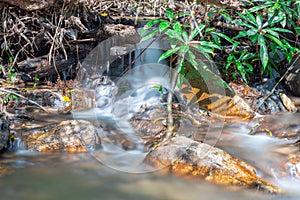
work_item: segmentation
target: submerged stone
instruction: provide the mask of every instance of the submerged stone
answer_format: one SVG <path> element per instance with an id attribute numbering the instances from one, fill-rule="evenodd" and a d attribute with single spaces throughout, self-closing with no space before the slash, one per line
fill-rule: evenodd
<path id="1" fill-rule="evenodd" d="M 249 188 L 255 188 L 255 189 L 271 193 L 282 193 L 282 190 L 271 183 L 257 176 L 256 171 L 252 166 L 245 162 L 228 154 L 222 150 L 204 143 L 200 143 L 188 138 L 181 136 L 173 138 L 157 147 L 154 151 L 150 152 L 145 159 L 145 163 L 162 169 L 164 171 L 173 173 L 180 176 L 197 178 L 206 180 L 214 183 L 231 186 L 239 186 Z"/>

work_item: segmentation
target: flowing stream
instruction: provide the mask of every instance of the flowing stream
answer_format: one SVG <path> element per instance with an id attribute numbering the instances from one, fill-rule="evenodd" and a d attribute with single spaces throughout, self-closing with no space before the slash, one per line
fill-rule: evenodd
<path id="1" fill-rule="evenodd" d="M 1 158 L 1 164 L 8 166 L 13 170 L 12 174 L 0 178 L 1 199 L 71 199 L 186 199 L 229 199 L 233 200 L 244 199 L 299 199 L 300 195 L 300 181 L 290 178 L 280 178 L 276 179 L 272 176 L 273 170 L 280 169 L 280 163 L 286 159 L 287 152 L 280 152 L 279 149 L 292 150 L 289 143 L 275 138 L 263 136 L 250 136 L 246 134 L 249 130 L 248 124 L 243 123 L 225 124 L 223 134 L 216 146 L 219 147 L 236 156 L 247 161 L 256 166 L 260 175 L 270 180 L 275 184 L 279 186 L 288 193 L 284 196 L 271 196 L 256 192 L 218 186 L 199 180 L 188 180 L 170 175 L 164 175 L 155 172 L 135 173 L 127 173 L 113 168 L 105 163 L 101 162 L 101 155 L 97 154 L 100 162 L 93 157 L 88 153 L 36 153 L 19 150 L 20 151 L 3 154 Z M 299 113 L 289 115 L 293 120 L 300 119 Z M 274 115 L 273 119 L 282 120 L 282 115 Z M 132 165 L 129 161 L 123 165 Z M 126 158 L 118 158 L 124 161 Z M 139 155 L 144 155 L 141 151 Z"/>
<path id="2" fill-rule="evenodd" d="M 287 194 L 283 196 L 270 195 L 248 190 L 224 187 L 197 180 L 186 179 L 170 175 L 163 175 L 152 169 L 146 169 L 140 165 L 145 156 L 141 139 L 135 133 L 129 122 L 130 118 L 142 107 L 146 105 L 149 107 L 164 104 L 165 92 L 169 90 L 169 67 L 163 64 L 141 64 L 139 59 L 138 66 L 113 82 L 107 79 L 93 88 L 97 95 L 97 106 L 91 110 L 74 112 L 72 118 L 77 119 L 84 119 L 96 124 L 102 124 L 98 127 L 99 137 L 105 137 L 117 131 L 134 141 L 137 145 L 134 150 L 127 151 L 112 143 L 103 140 L 102 149 L 92 150 L 86 153 L 43 153 L 29 152 L 21 148 L 15 152 L 6 153 L 1 156 L 0 163 L 8 167 L 12 174 L 0 177 L 0 199 L 74 199 L 180 199 L 228 199 L 232 200 L 249 199 L 300 199 L 300 181 L 289 176 L 281 176 L 284 165 L 290 154 L 299 155 L 298 147 L 292 145 L 296 140 L 285 140 L 263 135 L 252 136 L 248 134 L 258 121 L 247 122 L 240 120 L 236 122 L 227 122 L 200 127 L 184 126 L 179 130 L 181 134 L 193 135 L 194 139 L 206 137 L 206 142 L 224 150 L 232 155 L 248 162 L 256 168 L 259 175 L 285 190 Z M 279 124 L 284 127 L 293 127 L 295 132 L 299 134 L 300 126 L 300 113 L 289 113 L 269 116 L 265 119 L 271 128 Z M 108 66 L 114 59 L 104 60 L 99 59 L 98 62 L 101 76 L 106 69 L 108 75 L 112 70 Z M 180 95 L 181 91 L 176 89 L 175 94 L 176 100 L 188 107 L 192 106 L 184 101 Z M 93 62 L 88 58 L 86 62 L 90 66 L 94 66 Z M 162 91 L 158 91 L 157 86 L 163 85 Z M 296 165 L 295 170 L 299 173 L 300 166 Z M 102 53 L 108 47 L 100 47 Z M 143 58 L 148 58 L 146 53 Z M 91 57 L 96 57 L 93 53 Z"/>

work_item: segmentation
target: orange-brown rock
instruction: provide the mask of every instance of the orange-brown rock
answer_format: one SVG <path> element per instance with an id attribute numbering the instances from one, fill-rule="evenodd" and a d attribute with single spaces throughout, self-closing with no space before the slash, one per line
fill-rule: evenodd
<path id="1" fill-rule="evenodd" d="M 255 113 L 250 107 L 248 103 L 243 100 L 218 74 L 216 67 L 210 61 L 205 58 L 199 59 L 204 56 L 196 54 L 199 58 L 195 60 L 197 63 L 197 69 L 189 65 L 185 65 L 185 76 L 190 86 L 184 83 L 180 89 L 180 92 L 188 99 L 193 103 L 197 103 L 200 107 L 204 107 L 213 113 L 224 116 L 234 116 L 246 118 L 253 116 Z"/>
<path id="2" fill-rule="evenodd" d="M 30 151 L 39 151 L 44 152 L 51 151 L 49 152 L 58 151 L 81 152 L 86 152 L 88 147 L 92 149 L 101 143 L 97 133 L 97 129 L 90 122 L 82 120 L 67 120 L 62 122 L 58 124 L 54 124 L 38 129 L 34 129 L 30 131 L 24 131 L 20 134 L 22 134 L 25 148 Z"/>
<path id="3" fill-rule="evenodd" d="M 249 188 L 256 188 L 256 189 L 272 193 L 282 193 L 282 190 L 271 183 L 257 176 L 255 169 L 247 163 L 237 158 L 235 158 L 222 150 L 216 148 L 206 144 L 197 142 L 182 136 L 172 138 L 168 141 L 163 143 L 153 151 L 149 153 L 145 159 L 145 163 L 162 169 L 162 171 L 174 173 L 179 176 L 190 177 L 207 180 L 207 181 L 224 185 L 239 186 Z"/>

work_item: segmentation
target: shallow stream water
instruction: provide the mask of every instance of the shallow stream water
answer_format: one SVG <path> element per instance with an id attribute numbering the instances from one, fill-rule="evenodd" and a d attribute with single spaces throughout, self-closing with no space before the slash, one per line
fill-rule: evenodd
<path id="1" fill-rule="evenodd" d="M 300 181 L 287 175 L 282 177 L 283 166 L 290 154 L 299 155 L 299 149 L 294 144 L 294 140 L 289 141 L 266 135 L 253 136 L 248 134 L 255 125 L 257 120 L 251 122 L 239 120 L 234 122 L 226 122 L 218 124 L 211 124 L 195 128 L 184 125 L 179 132 L 191 136 L 196 140 L 203 141 L 207 143 L 222 149 L 230 154 L 248 162 L 256 168 L 260 176 L 270 181 L 286 191 L 286 195 L 280 196 L 265 194 L 257 191 L 214 185 L 201 180 L 189 180 L 171 175 L 160 174 L 158 171 L 140 168 L 139 164 L 146 154 L 142 151 L 142 145 L 137 146 L 135 150 L 128 152 L 116 146 L 103 142 L 102 149 L 84 153 L 41 153 L 29 152 L 21 148 L 15 152 L 6 153 L 0 156 L 0 164 L 6 166 L 10 171 L 10 175 L 0 177 L 0 199 L 26 199 L 30 200 L 39 199 L 131 199 L 179 199 L 227 199 L 234 200 L 247 199 L 251 200 L 258 199 L 300 199 Z M 148 65 L 138 66 L 137 70 L 131 70 L 116 82 L 107 82 L 103 85 L 97 83 L 95 90 L 97 94 L 97 108 L 72 114 L 74 119 L 83 119 L 102 124 L 106 129 L 99 129 L 100 136 L 106 136 L 117 130 L 122 132 L 137 143 L 141 144 L 141 140 L 134 134 L 134 130 L 129 123 L 130 118 L 145 104 L 151 106 L 162 100 L 163 94 L 153 87 L 162 85 L 169 89 L 168 83 L 169 77 L 168 66 L 157 65 L 155 69 Z M 297 136 L 300 132 L 300 113 L 290 113 L 288 114 L 277 114 L 266 118 L 267 127 L 273 128 L 278 125 L 288 128 L 293 127 Z M 109 46 L 114 42 L 109 41 L 89 56 L 86 62 L 88 66 L 95 66 L 94 59 L 99 52 L 107 51 L 105 55 L 109 55 Z M 100 58 L 97 62 L 100 66 L 100 75 L 102 75 L 106 69 L 114 59 Z M 136 64 L 143 65 L 143 56 Z M 117 94 L 114 94 L 115 87 L 119 89 Z M 179 95 L 177 101 L 182 101 Z"/>
<path id="2" fill-rule="evenodd" d="M 110 167 L 101 161 L 101 155 L 96 155 L 100 160 L 97 160 L 88 153 L 34 153 L 21 150 L 1 155 L 0 163 L 13 170 L 11 174 L 0 178 L 1 199 L 75 199 L 189 199 L 229 199 L 233 200 L 246 199 L 300 199 L 300 181 L 290 178 L 277 178 L 272 177 L 272 169 L 280 169 L 280 163 L 285 160 L 288 152 L 282 152 L 278 153 L 278 149 L 285 147 L 290 151 L 290 144 L 272 137 L 260 136 L 250 136 L 246 134 L 248 130 L 248 124 L 242 123 L 226 124 L 222 133 L 216 146 L 221 148 L 234 155 L 249 162 L 257 167 L 259 174 L 285 190 L 287 194 L 283 196 L 268 195 L 257 191 L 218 186 L 199 180 L 186 179 L 170 175 L 164 175 L 157 172 L 133 173 L 127 173 Z M 290 114 L 293 120 L 300 119 L 298 114 Z M 279 115 L 271 117 L 274 119 L 279 119 L 283 116 Z M 129 161 L 122 164 L 130 166 L 132 163 Z M 126 157 L 121 159 L 126 160 Z"/>

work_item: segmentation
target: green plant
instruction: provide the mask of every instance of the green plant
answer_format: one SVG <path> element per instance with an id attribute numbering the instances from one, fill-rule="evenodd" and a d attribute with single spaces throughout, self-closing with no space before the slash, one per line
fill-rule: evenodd
<path id="1" fill-rule="evenodd" d="M 12 66 L 13 64 L 13 57 L 11 56 L 10 55 L 6 49 L 5 51 L 8 56 L 9 56 L 9 60 L 8 60 L 9 62 L 7 66 L 6 67 L 2 66 L 0 66 L 0 70 L 3 70 L 1 71 L 5 74 L 4 75 L 8 74 L 9 82 L 12 84 L 14 84 L 14 80 L 15 82 L 14 78 L 16 77 L 15 70 Z"/>
<path id="2" fill-rule="evenodd" d="M 14 83 L 14 79 L 16 75 L 15 73 L 15 69 L 11 67 L 8 67 L 7 69 L 9 80 L 9 81 L 12 85 Z"/>
<path id="3" fill-rule="evenodd" d="M 167 100 L 168 122 L 168 131 L 165 139 L 168 139 L 172 135 L 174 128 L 173 124 L 172 109 L 172 99 L 176 85 L 179 87 L 181 87 L 185 73 L 184 69 L 186 60 L 197 70 L 198 64 L 196 61 L 196 56 L 194 52 L 202 53 L 204 55 L 208 58 L 207 53 L 213 54 L 214 49 L 221 49 L 219 45 L 217 45 L 210 41 L 201 40 L 199 41 L 194 40 L 197 35 L 203 38 L 202 30 L 203 31 L 206 25 L 201 24 L 192 29 L 190 25 L 186 25 L 180 22 L 179 18 L 185 16 L 189 16 L 189 14 L 183 13 L 174 14 L 170 9 L 167 9 L 166 12 L 168 19 L 159 19 L 153 20 L 147 23 L 145 28 L 143 29 L 141 33 L 143 36 L 142 41 L 146 40 L 160 34 L 167 36 L 170 42 L 171 48 L 165 52 L 159 57 L 158 62 L 162 60 L 167 59 L 171 56 L 178 56 L 177 69 L 175 76 L 170 80 L 171 84 L 171 89 L 168 94 Z M 152 27 L 158 23 L 158 27 Z"/>
<path id="4" fill-rule="evenodd" d="M 245 21 L 239 20 L 234 20 L 233 23 L 235 23 L 246 28 L 245 31 L 242 31 L 235 37 L 232 39 L 245 38 L 249 38 L 252 44 L 254 44 L 256 48 L 256 52 L 257 56 L 260 60 L 262 66 L 261 73 L 269 72 L 270 74 L 272 71 L 272 66 L 276 69 L 276 65 L 270 61 L 269 57 L 269 53 L 278 54 L 278 51 L 281 51 L 283 55 L 288 55 L 285 53 L 289 52 L 291 45 L 280 37 L 280 33 L 284 32 L 285 33 L 289 33 L 293 34 L 293 32 L 287 29 L 275 27 L 277 24 L 283 20 L 283 17 L 279 17 L 275 19 L 271 18 L 264 22 L 262 15 L 258 14 L 255 16 L 247 10 L 245 15 L 241 13 L 236 13 Z M 278 48 L 270 48 L 276 46 Z"/>
<path id="5" fill-rule="evenodd" d="M 233 67 L 238 71 L 242 78 L 246 83 L 248 83 L 249 75 L 252 74 L 253 74 L 253 67 L 251 63 L 252 63 L 256 56 L 252 53 L 247 52 L 249 51 L 233 51 L 227 58 L 225 68 L 226 72 L 230 67 Z"/>
<path id="6" fill-rule="evenodd" d="M 37 83 L 38 85 L 39 79 L 38 74 L 36 74 L 34 80 L 33 90 L 35 87 L 36 89 Z"/>
<path id="7" fill-rule="evenodd" d="M 253 3 L 256 2 L 262 3 L 262 4 L 255 6 L 248 10 L 251 12 L 255 12 L 266 9 L 267 11 L 268 19 L 274 18 L 274 19 L 278 18 L 282 18 L 281 22 L 279 23 L 283 26 L 281 27 L 290 26 L 296 27 L 295 21 L 299 21 L 299 10 L 298 12 L 299 6 L 299 0 L 254 0 Z M 294 5 L 295 5 L 297 9 L 295 9 Z"/>
<path id="8" fill-rule="evenodd" d="M 142 41 L 146 40 L 153 37 L 158 34 L 163 34 L 167 36 L 169 40 L 171 45 L 171 49 L 162 54 L 159 59 L 158 62 L 164 59 L 166 59 L 173 55 L 178 55 L 179 57 L 177 72 L 175 82 L 179 86 L 181 86 L 184 75 L 184 67 L 185 59 L 193 65 L 196 69 L 197 65 L 195 61 L 195 56 L 194 51 L 199 52 L 207 56 L 207 53 L 213 54 L 214 49 L 221 49 L 220 46 L 210 41 L 205 41 L 204 39 L 199 41 L 195 41 L 194 38 L 198 35 L 203 38 L 203 34 L 202 33 L 205 27 L 204 24 L 197 25 L 192 31 L 189 25 L 182 24 L 181 22 L 176 19 L 180 18 L 178 17 L 189 16 L 189 14 L 183 13 L 174 14 L 170 9 L 166 9 L 166 13 L 168 17 L 168 20 L 164 19 L 159 19 L 153 20 L 147 23 L 146 28 L 143 29 L 141 34 L 143 35 Z M 151 29 L 146 35 L 145 32 L 151 28 L 158 23 L 158 28 Z"/>
<path id="9" fill-rule="evenodd" d="M 16 95 L 11 93 L 7 95 L 6 95 L 4 99 L 3 100 L 3 104 L 7 104 L 11 98 L 12 99 L 18 100 L 20 98 Z"/>

